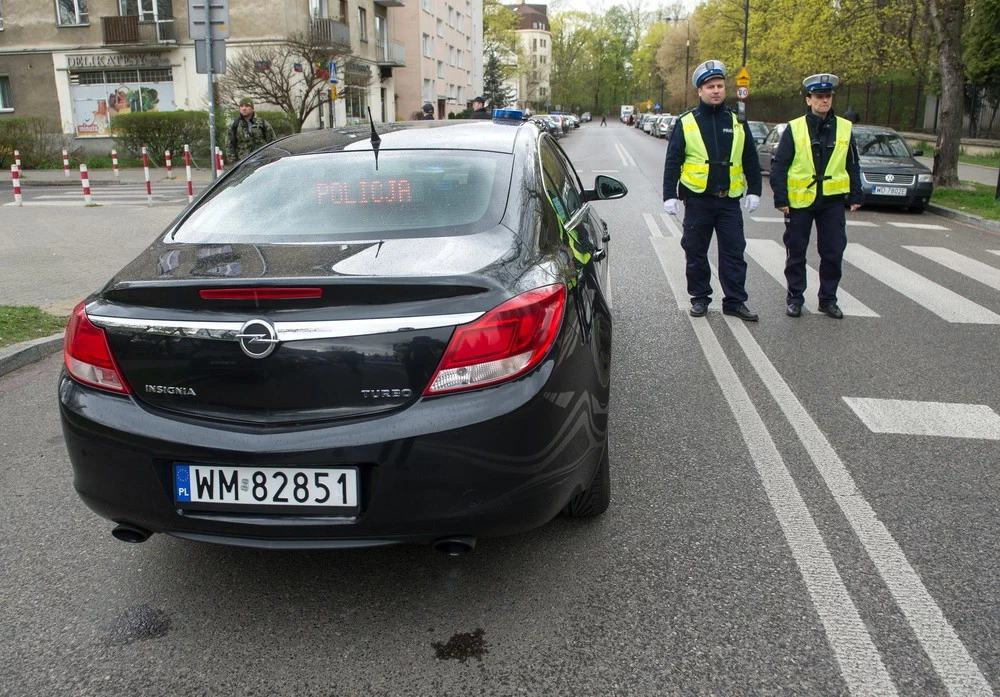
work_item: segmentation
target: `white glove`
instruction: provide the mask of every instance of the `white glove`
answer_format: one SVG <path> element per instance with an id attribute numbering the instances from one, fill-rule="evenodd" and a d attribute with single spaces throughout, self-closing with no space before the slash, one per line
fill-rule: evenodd
<path id="1" fill-rule="evenodd" d="M 673 198 L 665 201 L 663 206 L 664 212 L 675 217 L 679 215 L 680 211 L 680 203 L 679 199 Z"/>
<path id="2" fill-rule="evenodd" d="M 749 193 L 744 199 L 743 204 L 743 208 L 750 214 L 754 213 L 758 208 L 760 204 L 760 197 Z"/>

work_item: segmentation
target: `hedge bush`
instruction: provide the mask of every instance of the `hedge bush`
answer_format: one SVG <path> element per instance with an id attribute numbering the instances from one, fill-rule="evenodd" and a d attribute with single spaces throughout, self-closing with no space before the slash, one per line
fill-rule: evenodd
<path id="1" fill-rule="evenodd" d="M 61 151 L 64 139 L 57 124 L 51 119 L 44 117 L 26 117 L 18 118 L 0 119 L 0 168 L 8 170 L 14 161 L 13 150 L 18 149 L 23 168 L 35 168 L 42 162 L 61 159 Z"/>

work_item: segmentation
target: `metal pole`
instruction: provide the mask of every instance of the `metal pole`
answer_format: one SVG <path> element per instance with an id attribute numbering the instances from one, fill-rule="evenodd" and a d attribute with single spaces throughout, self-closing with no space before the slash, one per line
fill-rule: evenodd
<path id="1" fill-rule="evenodd" d="M 743 43 L 743 66 L 745 67 L 747 63 L 747 45 L 748 35 L 749 13 L 749 0 L 745 0 L 745 19 Z"/>
<path id="2" fill-rule="evenodd" d="M 690 53 L 690 43 L 689 34 L 690 26 L 688 21 L 688 38 L 686 48 L 685 73 L 684 78 L 684 106 L 685 112 L 688 108 L 688 96 L 689 90 L 688 86 L 690 79 L 689 61 Z"/>
<path id="3" fill-rule="evenodd" d="M 214 88 L 213 59 L 213 30 L 211 20 L 211 2 L 206 0 L 205 5 L 206 39 L 206 55 L 208 86 L 208 107 L 211 157 L 215 160 L 216 144 L 215 111 Z M 212 180 L 216 180 L 216 171 L 214 165 L 211 169 Z"/>

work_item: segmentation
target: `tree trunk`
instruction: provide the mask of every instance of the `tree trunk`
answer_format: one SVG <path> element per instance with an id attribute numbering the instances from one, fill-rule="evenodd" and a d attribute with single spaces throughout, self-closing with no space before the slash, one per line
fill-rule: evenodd
<path id="1" fill-rule="evenodd" d="M 960 41 L 965 10 L 965 0 L 928 0 L 928 13 L 937 38 L 938 60 L 942 87 L 937 142 L 934 159 L 933 170 L 936 185 L 947 187 L 958 185 L 958 159 L 963 120 L 964 76 L 960 58 Z"/>

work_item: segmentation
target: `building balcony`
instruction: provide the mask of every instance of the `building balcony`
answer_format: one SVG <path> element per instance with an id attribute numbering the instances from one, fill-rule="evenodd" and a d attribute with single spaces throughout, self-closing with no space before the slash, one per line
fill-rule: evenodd
<path id="1" fill-rule="evenodd" d="M 319 18 L 310 21 L 310 34 L 311 40 L 315 45 L 324 46 L 350 47 L 351 43 L 349 26 L 333 18 Z"/>
<path id="2" fill-rule="evenodd" d="M 103 45 L 107 47 L 114 47 L 120 50 L 131 48 L 138 50 L 165 49 L 173 48 L 177 44 L 176 37 L 175 22 L 173 18 L 163 18 L 153 21 L 140 21 L 139 15 L 127 15 L 125 16 L 106 16 L 101 18 Z"/>
<path id="3" fill-rule="evenodd" d="M 401 0 L 373 0 L 375 4 L 385 7 L 401 7 L 406 4 Z"/>
<path id="4" fill-rule="evenodd" d="M 376 62 L 379 66 L 392 67 L 405 67 L 405 47 L 402 43 L 395 41 L 389 41 L 388 43 L 376 43 Z"/>

